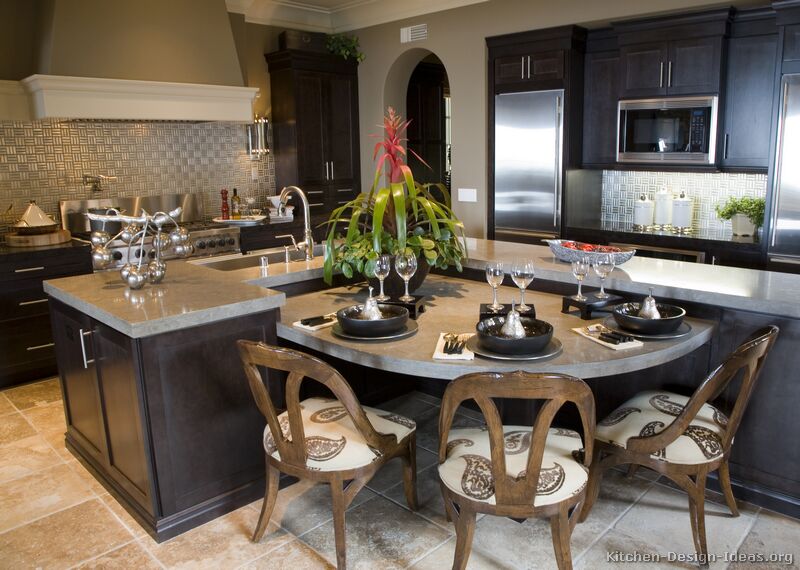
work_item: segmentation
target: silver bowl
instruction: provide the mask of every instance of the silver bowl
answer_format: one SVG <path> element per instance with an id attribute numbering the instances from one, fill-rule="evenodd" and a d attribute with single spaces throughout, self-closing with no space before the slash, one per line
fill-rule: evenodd
<path id="1" fill-rule="evenodd" d="M 551 251 L 558 260 L 569 263 L 583 259 L 588 259 L 591 263 L 597 256 L 604 255 L 611 255 L 614 260 L 614 264 L 618 266 L 630 260 L 635 255 L 636 250 L 632 248 L 609 246 L 598 246 L 617 250 L 615 251 L 586 251 L 567 247 L 563 244 L 569 242 L 584 246 L 583 242 L 572 240 L 555 239 L 553 240 L 543 240 L 549 244 Z"/>

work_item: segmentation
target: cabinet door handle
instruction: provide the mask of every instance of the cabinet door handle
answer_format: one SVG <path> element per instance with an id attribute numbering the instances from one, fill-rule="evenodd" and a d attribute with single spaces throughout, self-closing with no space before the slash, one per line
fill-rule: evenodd
<path id="1" fill-rule="evenodd" d="M 53 342 L 49 343 L 40 345 L 32 346 L 26 348 L 27 351 L 31 351 L 48 348 L 55 346 Z"/>
<path id="2" fill-rule="evenodd" d="M 660 62 L 660 74 L 659 87 L 663 89 L 664 83 L 664 61 Z"/>
<path id="3" fill-rule="evenodd" d="M 329 177 L 329 169 L 328 171 L 329 165 L 327 161 L 325 163 L 326 174 L 325 175 L 325 179 L 327 180 L 331 179 Z"/>
<path id="4" fill-rule="evenodd" d="M 87 360 L 86 353 L 86 349 L 84 339 L 84 337 L 92 334 L 92 331 L 85 331 L 81 328 L 79 331 L 79 337 L 82 355 L 84 369 L 88 369 L 89 364 L 93 363 L 94 359 Z"/>
<path id="5" fill-rule="evenodd" d="M 531 77 L 531 55 L 527 56 L 527 78 L 530 79 Z"/>
<path id="6" fill-rule="evenodd" d="M 669 61 L 668 64 L 667 83 L 667 87 L 671 87 L 672 85 L 672 61 Z"/>
<path id="7" fill-rule="evenodd" d="M 319 207 L 324 206 L 324 203 L 311 203 L 310 202 L 309 207 Z"/>
<path id="8" fill-rule="evenodd" d="M 22 273 L 27 272 L 40 271 L 45 269 L 45 267 L 41 266 L 37 266 L 39 267 L 34 267 L 15 269 L 14 273 Z"/>
<path id="9" fill-rule="evenodd" d="M 48 298 L 42 298 L 44 299 L 40 299 L 28 301 L 19 302 L 17 305 L 21 307 L 31 305 L 48 302 Z"/>
<path id="10" fill-rule="evenodd" d="M 729 140 L 729 133 L 726 133 L 724 138 L 723 151 L 723 159 L 727 160 L 728 156 Z"/>
<path id="11" fill-rule="evenodd" d="M 330 179 L 333 180 L 335 179 L 334 170 L 334 162 L 332 161 L 330 161 Z"/>
<path id="12" fill-rule="evenodd" d="M 525 80 L 525 56 L 521 56 L 521 79 Z"/>

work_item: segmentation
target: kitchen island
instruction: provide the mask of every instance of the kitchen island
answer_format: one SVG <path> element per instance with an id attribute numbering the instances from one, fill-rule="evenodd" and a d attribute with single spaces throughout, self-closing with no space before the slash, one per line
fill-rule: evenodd
<path id="1" fill-rule="evenodd" d="M 416 336 L 394 343 L 350 343 L 331 338 L 329 330 L 311 334 L 291 326 L 294 321 L 362 300 L 366 294 L 362 287 L 326 290 L 321 281 L 322 259 L 272 263 L 266 271 L 258 267 L 258 254 L 232 264 L 213 259 L 191 262 L 171 261 L 164 283 L 129 292 L 114 272 L 50 281 L 45 285 L 58 315 L 54 328 L 68 423 L 67 443 L 72 451 L 158 540 L 168 538 L 259 497 L 263 492 L 263 453 L 260 439 L 264 424 L 253 403 L 235 348 L 235 339 L 248 338 L 299 348 L 325 357 L 346 374 L 358 366 L 364 374 L 351 380 L 355 389 L 393 384 L 391 379 L 403 375 L 428 390 L 442 390 L 448 380 L 466 371 L 497 369 L 559 370 L 587 378 L 598 400 L 598 418 L 638 390 L 659 386 L 690 393 L 706 373 L 758 326 L 774 322 L 783 329 L 756 390 L 734 446 L 731 468 L 740 497 L 797 516 L 800 445 L 786 444 L 775 435 L 796 429 L 795 411 L 800 403 L 800 384 L 784 381 L 785 370 L 800 367 L 796 339 L 800 331 L 800 278 L 791 275 L 636 258 L 615 270 L 606 287 L 638 299 L 652 286 L 660 299 L 673 299 L 689 310 L 692 334 L 681 339 L 650 344 L 630 352 L 613 352 L 569 331 L 587 322 L 560 313 L 560 295 L 576 292 L 569 265 L 554 260 L 546 247 L 468 239 L 470 256 L 463 275 L 431 275 L 421 291 L 431 296 Z M 490 290 L 483 280 L 483 267 L 488 258 L 511 262 L 515 257 L 532 257 L 537 273 L 531 296 L 540 317 L 553 323 L 565 349 L 562 355 L 540 363 L 436 362 L 431 357 L 439 331 L 471 332 L 479 303 L 489 301 Z M 370 405 L 381 401 L 375 390 L 359 396 Z M 519 297 L 516 289 L 502 288 L 501 301 Z"/>

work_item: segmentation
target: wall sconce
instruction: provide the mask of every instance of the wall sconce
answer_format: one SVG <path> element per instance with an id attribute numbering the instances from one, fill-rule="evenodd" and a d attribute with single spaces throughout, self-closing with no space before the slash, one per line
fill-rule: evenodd
<path id="1" fill-rule="evenodd" d="M 252 158 L 262 157 L 270 152 L 267 140 L 267 131 L 269 123 L 266 117 L 259 117 L 257 116 L 253 123 L 247 125 L 247 140 L 248 152 Z"/>

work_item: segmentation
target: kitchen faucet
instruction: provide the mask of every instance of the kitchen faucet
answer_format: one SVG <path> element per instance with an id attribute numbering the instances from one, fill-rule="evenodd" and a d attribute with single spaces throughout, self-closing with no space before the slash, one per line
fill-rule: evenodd
<path id="1" fill-rule="evenodd" d="M 313 259 L 314 240 L 310 224 L 310 212 L 308 200 L 304 192 L 298 186 L 287 186 L 282 189 L 280 196 L 281 205 L 285 206 L 292 192 L 298 194 L 303 205 L 304 225 L 304 240 L 298 243 L 292 234 L 288 234 L 275 237 L 290 237 L 296 250 L 305 252 L 305 260 L 309 261 Z"/>

